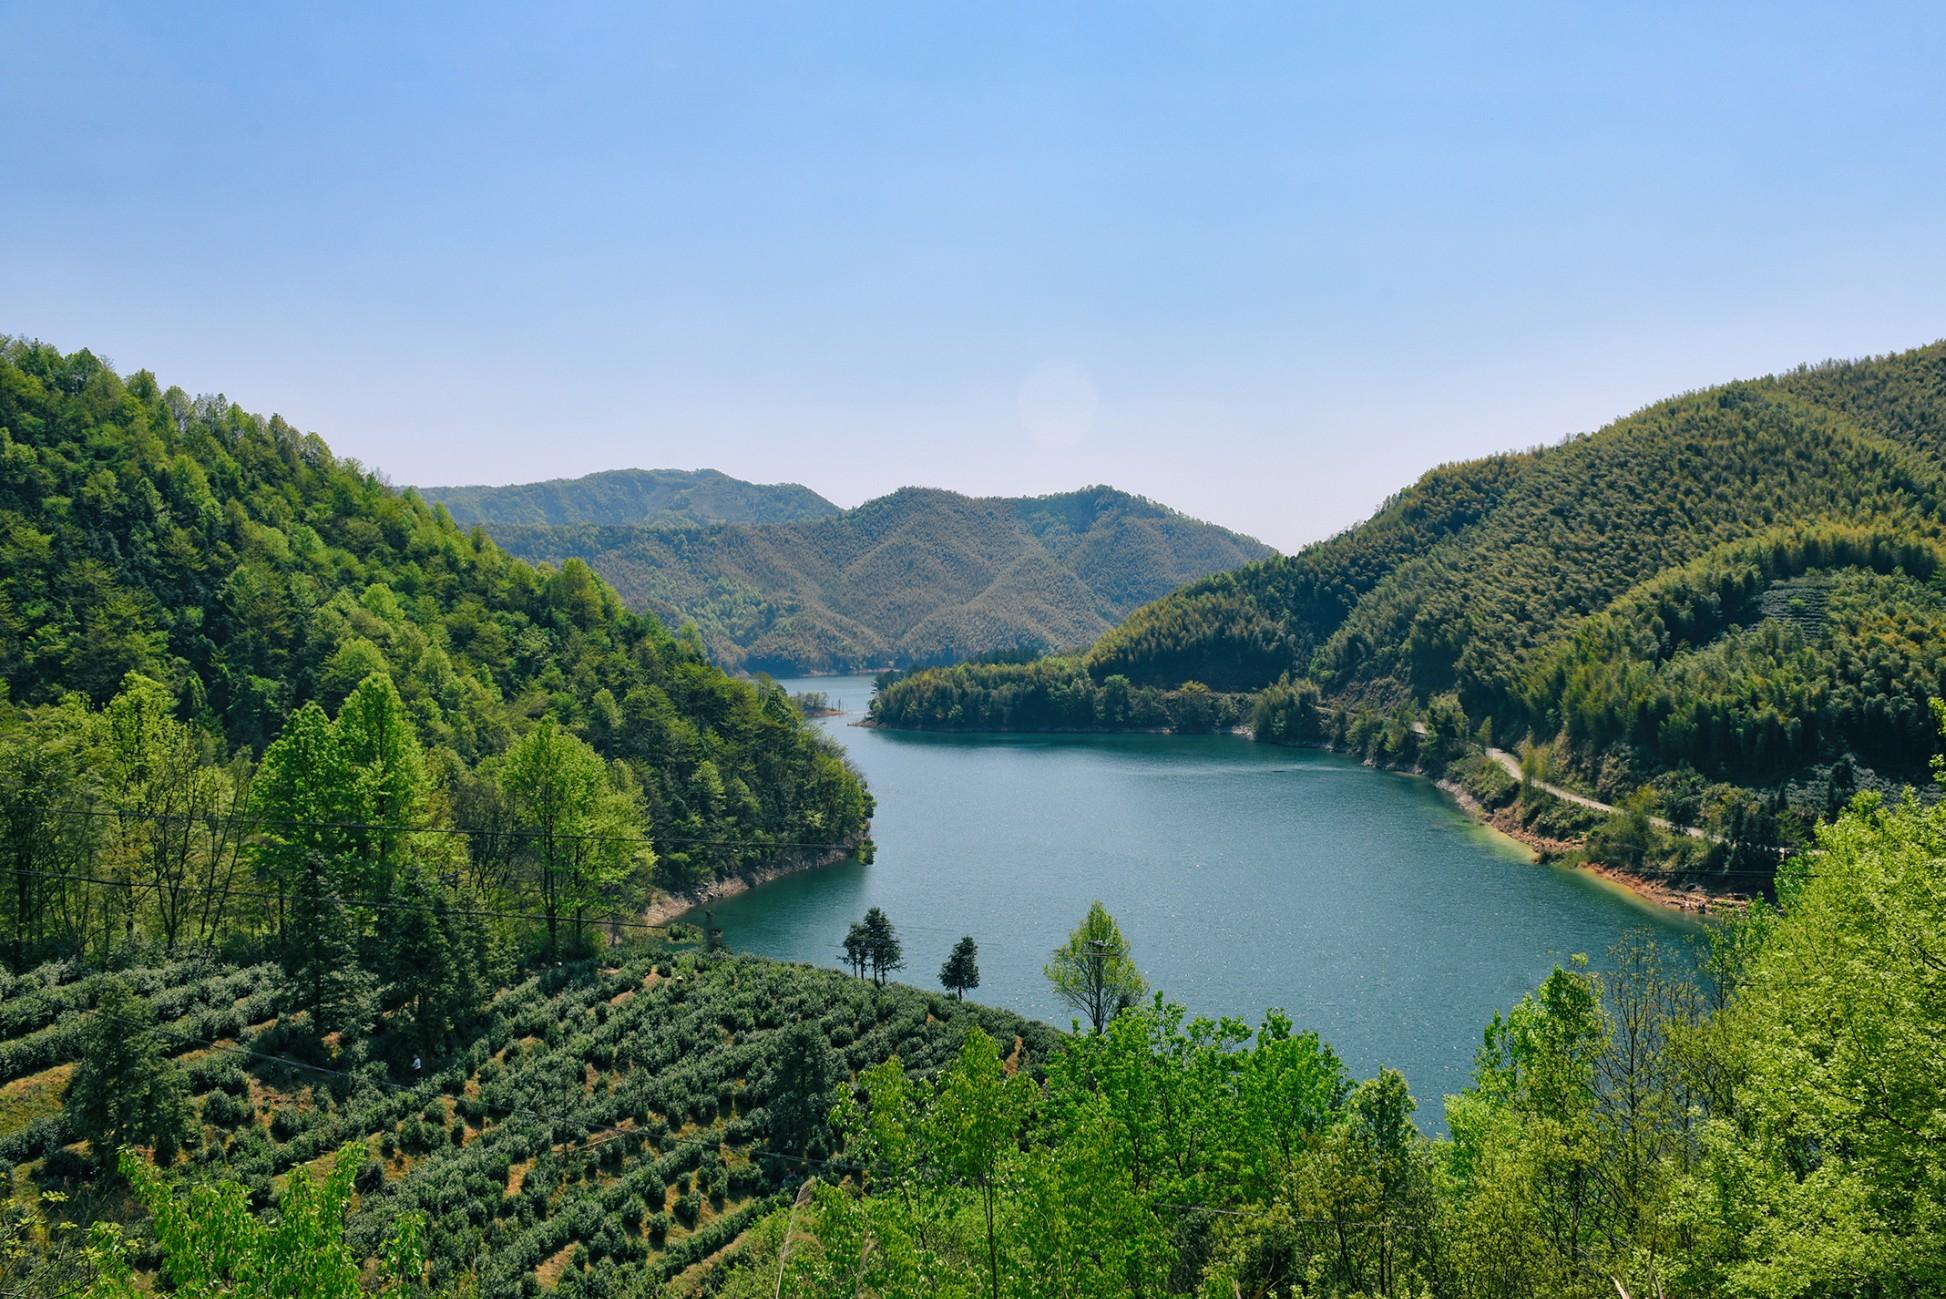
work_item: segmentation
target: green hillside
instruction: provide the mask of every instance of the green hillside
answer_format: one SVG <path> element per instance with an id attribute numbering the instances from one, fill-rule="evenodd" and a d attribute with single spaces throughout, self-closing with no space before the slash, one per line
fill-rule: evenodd
<path id="1" fill-rule="evenodd" d="M 584 558 L 636 608 L 647 610 L 671 626 L 694 623 L 711 655 L 724 666 L 783 674 L 949 662 L 997 652 L 1078 647 L 1091 642 L 1127 612 L 1184 582 L 1267 556 L 1262 544 L 1122 492 L 1100 487 L 1042 498 L 970 498 L 941 490 L 908 488 L 828 519 L 787 524 L 674 530 L 637 527 L 493 528 L 495 537 L 512 552 L 540 562 Z"/>
<path id="2" fill-rule="evenodd" d="M 947 998 L 758 959 L 651 951 L 548 969 L 498 990 L 463 1034 L 415 1075 L 382 1024 L 368 1046 L 387 1065 L 326 1063 L 301 1024 L 275 964 L 234 966 L 203 958 L 135 968 L 120 978 L 154 1008 L 153 1028 L 130 1024 L 184 1068 L 189 1118 L 182 1177 L 236 1180 L 259 1206 L 269 1203 L 295 1169 L 324 1170 L 350 1145 L 358 1200 L 345 1229 L 355 1257 L 374 1258 L 401 1215 L 425 1215 L 431 1293 L 502 1296 L 534 1293 L 538 1281 L 561 1294 L 614 1295 L 633 1285 L 657 1286 L 726 1247 L 836 1152 L 822 1122 L 796 1138 L 777 1116 L 808 1099 L 821 1115 L 827 1087 L 896 1053 L 922 1077 L 948 1061 L 972 1025 L 1019 1048 L 1022 1064 L 1045 1059 L 1059 1036 L 1043 1025 Z M 99 1016 L 112 975 L 84 974 L 65 961 L 0 978 L 0 1164 L 12 1188 L 80 1194 L 83 1208 L 101 1210 L 75 1115 L 61 1103 Z M 811 1049 L 811 1095 L 788 1068 L 794 1041 Z"/>
<path id="3" fill-rule="evenodd" d="M 23 818 L 39 805 L 126 801 L 134 787 L 97 754 L 114 747 L 112 702 L 185 728 L 167 770 L 197 781 L 222 780 L 216 805 L 243 807 L 255 762 L 307 704 L 336 715 L 363 681 L 380 677 L 425 755 L 421 814 L 430 822 L 523 816 L 504 802 L 506 753 L 550 723 L 589 754 L 634 833 L 659 845 L 658 882 L 685 884 L 768 854 L 829 850 L 767 847 L 772 844 L 851 845 L 863 836 L 870 803 L 857 777 L 783 697 L 725 677 L 652 620 L 634 614 L 581 562 L 536 569 L 456 525 L 279 418 L 250 415 L 219 397 L 194 399 L 141 371 L 124 380 L 90 354 L 13 341 L 0 346 L 0 735 L 8 750 L 6 798 Z M 85 863 L 100 845 L 76 842 L 71 860 Z M 24 888 L 7 906 L 38 906 Z M 520 855 L 492 848 L 502 866 Z"/>
<path id="4" fill-rule="evenodd" d="M 1434 701 L 1450 695 L 1472 733 L 1484 722 L 1499 739 L 1563 740 L 1556 761 L 1608 794 L 1656 780 L 1669 799 L 1689 780 L 1771 789 L 1792 800 L 1921 775 L 1932 744 L 1926 696 L 1946 692 L 1946 602 L 1938 576 L 1946 494 L 1946 343 L 1895 356 L 1823 365 L 1674 398 L 1552 448 L 1438 468 L 1388 502 L 1371 520 L 1305 550 L 1194 583 L 1138 610 L 1074 661 L 913 676 L 881 695 L 873 717 L 895 727 L 1122 725 L 1107 695 L 1200 683 L 1218 692 L 1258 692 L 1281 681 L 1304 683 L 1328 713 L 1423 716 Z M 1348 725 L 1343 716 L 1305 723 L 1312 735 Z"/>
<path id="5" fill-rule="evenodd" d="M 870 980 L 717 951 L 717 936 L 632 919 L 650 881 L 689 883 L 758 855 L 839 851 L 863 836 L 870 799 L 780 689 L 735 684 L 573 562 L 532 569 L 287 427 L 35 345 L 0 351 L 0 630 L 6 635 L 0 754 L 0 1292 L 133 1299 L 149 1293 L 446 1296 L 1266 1295 L 1932 1295 L 1941 1289 L 1946 1133 L 1937 1102 L 1946 988 L 1937 957 L 1946 802 L 1856 800 L 1783 873 L 1777 897 L 1715 927 L 1695 980 L 1651 939 L 1627 940 L 1601 975 L 1576 956 L 1485 1029 L 1471 1087 L 1446 1099 L 1449 1138 L 1428 1139 L 1399 1073 L 1355 1081 L 1327 1045 L 1286 1018 L 1198 1020 L 1145 987 L 1112 919 L 1091 917 L 1050 960 L 1049 977 L 1096 1031 L 1070 1034 L 887 980 L 952 951 L 944 924 L 923 953 L 873 908 L 839 947 Z M 1853 784 L 1914 765 L 1902 706 L 1938 674 L 1940 560 L 1923 396 L 1876 432 L 1801 394 L 1737 387 L 1645 412 L 1570 492 L 1557 478 L 1602 439 L 1436 473 L 1346 537 L 1199 589 L 1202 644 L 1248 646 L 1227 686 L 1278 678 L 1252 695 L 1078 658 L 922 672 L 884 697 L 947 724 L 1225 725 L 1249 715 L 1266 737 L 1334 739 L 1438 766 L 1491 722 L 1559 735 L 1577 774 L 1654 762 L 1791 769 L 1843 742 Z M 1552 629 L 1474 655 L 1469 642 L 1357 640 L 1436 606 L 1491 630 L 1522 583 L 1550 580 L 1530 546 L 1555 546 L 1598 608 L 1552 590 L 1529 593 Z M 1658 456 L 1712 472 L 1724 495 L 1679 493 L 1644 516 Z M 1571 499 L 1655 535 L 1590 545 Z M 1055 537 L 1093 515 L 1068 500 L 1021 524 Z M 1166 601 L 1148 610 L 1150 645 L 1182 653 Z M 1463 565 L 1480 600 L 1440 606 Z M 1523 532 L 1502 513 L 1555 506 Z M 979 985 L 950 959 L 940 982 Z"/>
<path id="6" fill-rule="evenodd" d="M 445 506 L 460 525 L 577 525 L 581 524 L 674 526 L 719 523 L 777 523 L 830 517 L 840 509 L 808 488 L 795 484 L 755 484 L 708 469 L 694 471 L 623 469 L 595 473 L 578 478 L 502 486 L 421 487 L 415 490 L 427 501 Z"/>

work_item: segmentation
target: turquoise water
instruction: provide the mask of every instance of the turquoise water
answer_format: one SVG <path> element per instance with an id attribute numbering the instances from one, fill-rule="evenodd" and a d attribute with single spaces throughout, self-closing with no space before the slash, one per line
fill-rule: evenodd
<path id="1" fill-rule="evenodd" d="M 925 736 L 860 728 L 871 679 L 847 677 L 782 682 L 789 690 L 824 690 L 846 714 L 821 721 L 865 775 L 877 799 L 874 864 L 847 863 L 770 882 L 712 908 L 729 944 L 741 950 L 838 967 L 843 933 L 870 905 L 884 907 L 904 938 L 907 983 L 935 988 L 938 968 L 961 933 L 979 941 L 982 982 L 974 997 L 1066 1026 L 1073 1015 L 1050 994 L 1040 968 L 1096 897 L 1116 915 L 1150 984 L 1199 1014 L 1259 1020 L 1266 1007 L 1282 1007 L 1300 1027 L 1316 1028 L 1360 1077 L 1386 1063 L 1405 1072 L 1427 1121 L 1437 1126 L 1440 1096 L 1464 1086 L 1483 1026 L 1576 952 L 1601 960 L 1625 931 L 1648 928 L 1678 944 L 1689 924 L 1584 874 L 1532 863 L 1523 848 L 1475 824 L 1427 780 L 1373 770 L 1337 754 L 1260 746 L 1235 736 Z"/>

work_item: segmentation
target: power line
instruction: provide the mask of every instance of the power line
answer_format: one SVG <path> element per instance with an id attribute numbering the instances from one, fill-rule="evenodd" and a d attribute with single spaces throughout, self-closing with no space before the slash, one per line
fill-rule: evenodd
<path id="1" fill-rule="evenodd" d="M 217 1038 L 200 1038 L 154 1023 L 147 1023 L 96 1008 L 92 1013 L 131 1029 L 153 1031 L 192 1047 L 226 1052 L 281 1064 L 323 1076 L 337 1077 L 428 1100 L 441 1093 L 427 1090 L 431 1081 L 413 1086 L 385 1078 L 366 1076 L 273 1053 L 263 1052 Z M 593 1140 L 549 1142 L 549 1150 L 593 1149 L 610 1141 L 630 1138 L 647 1139 L 647 1132 L 604 1122 L 479 1099 L 474 1100 L 482 1109 L 497 1111 L 503 1115 L 532 1118 L 551 1125 L 565 1125 L 604 1134 Z M 858 1165 L 752 1149 L 743 1153 L 752 1158 L 764 1157 L 802 1164 L 855 1169 Z M 721 1147 L 725 1141 L 696 1137 L 671 1143 L 669 1150 Z"/>
<path id="2" fill-rule="evenodd" d="M 117 805 L 61 808 L 43 805 L 35 809 L 45 815 L 98 820 L 133 820 L 209 824 L 218 822 L 246 833 L 272 828 L 352 831 L 391 835 L 426 835 L 494 839 L 548 839 L 563 843 L 620 843 L 659 847 L 719 847 L 759 852 L 787 849 L 855 851 L 857 844 L 831 841 L 734 839 L 589 832 L 553 832 L 531 827 L 488 828 L 484 827 L 265 817 L 246 813 L 159 812 Z M 1730 877 L 1774 881 L 1782 867 L 1776 869 L 1726 868 L 1674 871 L 1663 875 L 1641 874 L 1631 876 L 1652 883 L 1705 883 Z"/>
<path id="3" fill-rule="evenodd" d="M 556 832 L 530 827 L 491 828 L 334 820 L 273 818 L 244 813 L 204 813 L 153 811 L 113 804 L 99 807 L 57 807 L 41 804 L 34 809 L 45 815 L 98 820 L 137 820 L 158 822 L 221 823 L 228 828 L 242 827 L 245 832 L 267 828 L 286 829 L 343 830 L 393 835 L 430 835 L 524 839 L 546 839 L 566 843 L 589 842 L 676 846 L 716 846 L 763 850 L 790 848 L 835 850 L 856 848 L 855 844 L 827 841 L 730 839 L 701 837 L 669 837 L 591 832 Z"/>
<path id="4" fill-rule="evenodd" d="M 497 918 L 662 931 L 669 925 L 598 916 L 574 916 L 545 913 L 531 913 L 489 908 L 465 908 L 443 903 L 422 904 L 336 897 L 332 899 L 339 905 L 352 908 L 391 911 L 424 912 L 486 918 Z M 167 884 L 151 881 L 126 880 L 59 872 L 19 869 L 0 873 L 148 892 L 212 893 L 242 900 L 269 901 L 290 901 L 290 895 L 215 885 Z"/>

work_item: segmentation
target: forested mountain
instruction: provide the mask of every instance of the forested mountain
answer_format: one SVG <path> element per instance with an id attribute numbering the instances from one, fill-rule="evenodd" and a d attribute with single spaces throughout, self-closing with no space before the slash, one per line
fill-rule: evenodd
<path id="1" fill-rule="evenodd" d="M 1258 542 L 1111 488 L 1095 488 L 1040 498 L 971 498 L 936 489 L 906 488 L 828 519 L 787 524 L 673 530 L 641 527 L 492 528 L 509 551 L 535 561 L 584 558 L 634 606 L 673 626 L 694 623 L 711 655 L 723 665 L 782 674 L 948 662 L 1005 651 L 1041 652 L 1086 645 L 1133 608 L 1192 579 L 1271 554 Z"/>
<path id="2" fill-rule="evenodd" d="M 461 526 L 602 524 L 668 526 L 722 523 L 776 523 L 825 518 L 839 513 L 839 507 L 799 484 L 754 484 L 708 468 L 696 471 L 623 469 L 594 473 L 582 477 L 503 486 L 434 486 L 415 489 L 429 502 L 444 505 Z"/>
<path id="3" fill-rule="evenodd" d="M 1700 978 L 1666 965 L 1658 942 L 1626 942 L 1602 975 L 1576 957 L 1486 1028 L 1471 1087 L 1447 1100 L 1450 1138 L 1428 1139 L 1398 1072 L 1355 1081 L 1326 1043 L 1271 1009 L 1253 1034 L 1239 1019 L 1196 1020 L 1146 987 L 1120 929 L 1098 902 L 1046 970 L 1093 1030 L 1068 1033 L 888 980 L 943 955 L 942 987 L 978 988 L 977 944 L 936 923 L 924 954 L 875 908 L 833 944 L 865 979 L 723 952 L 718 932 L 633 921 L 643 885 L 857 841 L 871 806 L 855 775 L 804 727 L 783 691 L 732 682 L 574 562 L 533 569 L 292 429 L 34 344 L 0 347 L 0 924 L 0 1291 L 121 1299 L 159 1292 L 422 1296 L 1128 1295 L 1773 1296 L 1936 1295 L 1945 1283 L 1946 1124 L 1937 1101 L 1946 979 L 1928 943 L 1940 931 L 1946 802 L 1858 800 L 1817 833 L 1817 853 L 1787 864 L 1777 895 L 1713 929 Z M 1664 696 L 1709 702 L 1760 688 L 1836 729 L 1898 697 L 1937 638 L 1929 397 L 1899 402 L 1904 431 L 1861 431 L 1803 394 L 1773 399 L 1789 419 L 1737 433 L 1740 407 L 1706 393 L 1685 427 L 1762 524 L 1702 526 L 1679 491 L 1656 520 L 1707 544 L 1589 612 L 1533 597 L 1560 628 L 1509 649 L 1527 716 L 1585 697 L 1587 725 Z M 1280 594 L 1275 618 L 1228 594 L 1200 605 L 1258 639 L 1311 618 L 1309 672 L 1256 693 L 1259 729 L 1314 734 L 1325 712 L 1394 699 L 1383 740 L 1437 758 L 1470 729 L 1455 690 L 1490 691 L 1498 658 L 1396 654 L 1333 659 L 1340 635 L 1428 556 L 1499 573 L 1471 548 L 1514 501 L 1562 502 L 1570 447 L 1435 474 L 1359 532 L 1215 588 Z M 1142 684 L 1074 660 L 925 672 L 887 698 L 1044 708 L 1063 718 L 1216 725 L 1240 705 L 1198 683 Z M 1607 557 L 1564 551 L 1580 581 L 1600 579 Z M 1755 437 L 1782 483 L 1730 452 Z M 1829 507 L 1795 530 L 1776 515 L 1809 500 Z M 1534 527 L 1565 547 L 1574 523 Z"/>
<path id="4" fill-rule="evenodd" d="M 1927 695 L 1946 693 L 1946 606 L 1939 574 L 1946 505 L 1946 343 L 1896 356 L 1817 366 L 1677 397 L 1550 448 L 1434 469 L 1365 523 L 1302 551 L 1201 580 L 1138 610 L 1076 660 L 916 675 L 881 695 L 874 716 L 888 726 L 1118 725 L 1112 701 L 1148 687 L 1168 694 L 1191 682 L 1233 693 L 1297 682 L 1327 709 L 1420 713 L 1449 695 L 1472 729 L 1487 721 L 1500 738 L 1565 739 L 1560 758 L 1615 791 L 1655 777 L 1669 794 L 1688 777 L 1778 789 L 1912 779 L 1932 750 Z M 1298 732 L 1329 724 L 1307 716 Z"/>
<path id="5" fill-rule="evenodd" d="M 628 832 L 651 843 L 661 882 L 680 887 L 791 844 L 851 845 L 863 836 L 870 803 L 857 777 L 782 695 L 728 679 L 651 619 L 633 614 L 582 562 L 536 569 L 449 521 L 275 416 L 265 420 L 218 398 L 192 398 L 141 371 L 124 380 L 91 355 L 11 340 L 0 347 L 0 728 L 7 782 L 0 792 L 22 844 L 47 806 L 127 802 L 145 781 L 221 781 L 208 812 L 242 808 L 255 767 L 293 718 L 318 736 L 367 682 L 391 747 L 415 755 L 410 806 L 430 822 L 481 824 L 514 836 L 476 840 L 473 863 L 484 875 L 519 866 L 505 889 L 527 888 L 539 811 L 521 806 L 509 755 L 530 740 L 567 760 L 585 751 L 593 785 L 575 817 L 618 805 Z M 180 753 L 144 756 L 124 773 L 103 754 L 133 753 L 118 719 L 140 718 L 153 734 L 180 727 Z M 60 909 L 55 899 L 25 890 L 6 899 L 29 929 Z M 100 846 L 67 835 L 78 867 Z"/>

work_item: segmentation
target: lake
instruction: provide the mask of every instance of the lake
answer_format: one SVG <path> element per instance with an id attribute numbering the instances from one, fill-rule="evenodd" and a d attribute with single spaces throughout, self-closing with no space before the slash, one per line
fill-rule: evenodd
<path id="1" fill-rule="evenodd" d="M 1149 983 L 1196 1014 L 1241 1016 L 1253 1025 L 1273 1006 L 1320 1033 L 1361 1078 L 1388 1064 L 1406 1073 L 1428 1127 L 1440 1127 L 1440 1097 L 1465 1086 L 1484 1025 L 1576 952 L 1600 964 L 1626 931 L 1648 928 L 1678 946 L 1695 925 L 1584 873 L 1533 863 L 1525 848 L 1475 823 L 1427 779 L 1370 769 L 1340 754 L 1258 745 L 1238 736 L 946 736 L 858 728 L 873 687 L 869 676 L 781 680 L 789 691 L 822 690 L 845 713 L 817 722 L 846 749 L 876 795 L 874 864 L 852 861 L 779 879 L 712 906 L 732 948 L 842 968 L 841 938 L 870 905 L 883 908 L 902 934 L 909 983 L 936 988 L 939 965 L 962 933 L 979 942 L 980 1000 L 1066 1026 L 1074 1015 L 1050 993 L 1041 966 L 1098 897 L 1117 918 Z"/>

